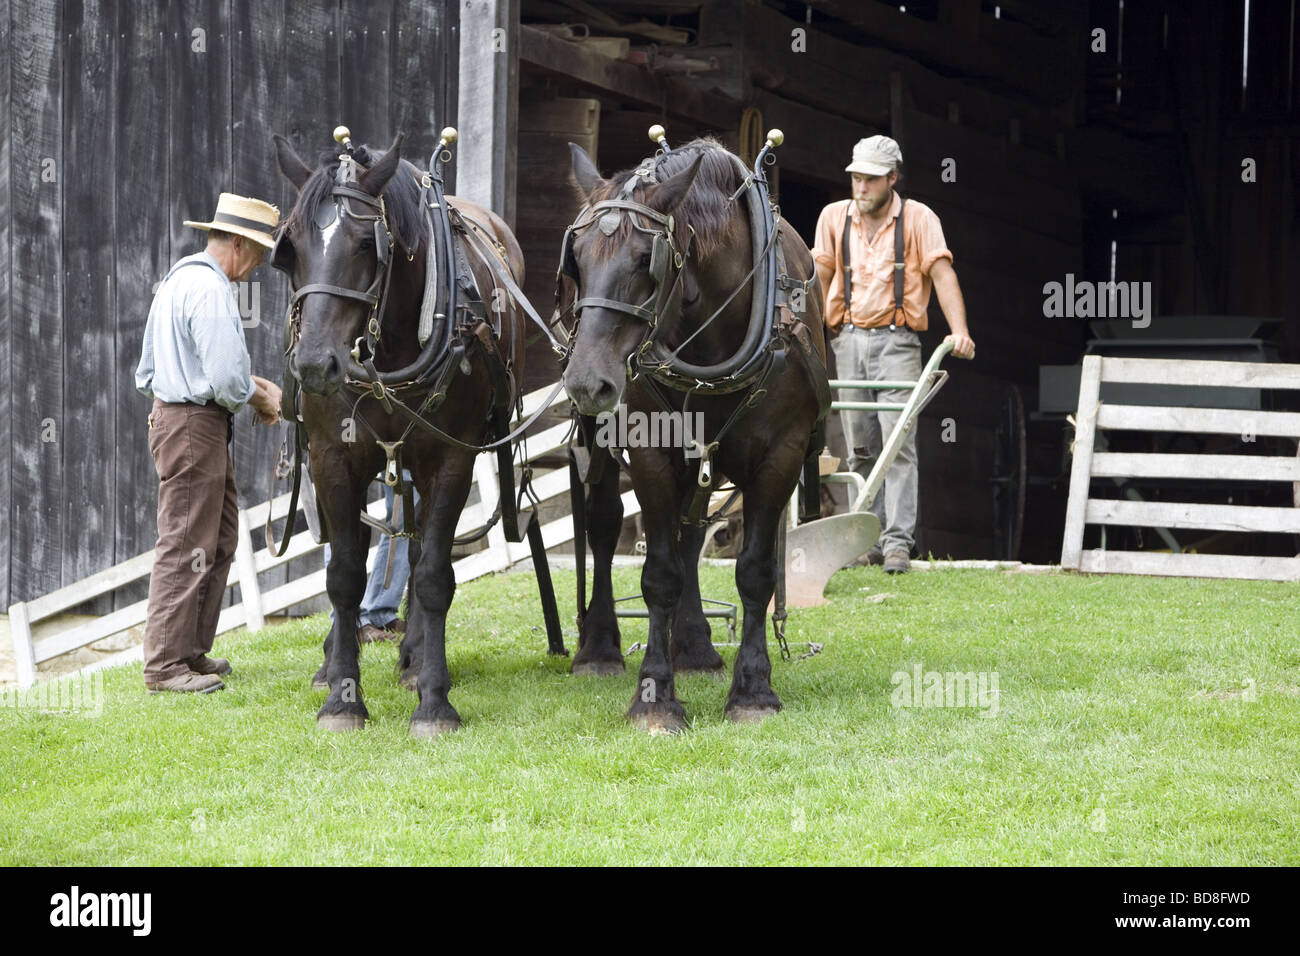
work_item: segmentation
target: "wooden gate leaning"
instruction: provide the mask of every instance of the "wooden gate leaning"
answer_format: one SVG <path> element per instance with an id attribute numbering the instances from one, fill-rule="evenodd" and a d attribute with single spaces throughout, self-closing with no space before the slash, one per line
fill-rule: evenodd
<path id="1" fill-rule="evenodd" d="M 1240 436 L 1246 442 L 1267 438 L 1300 439 L 1300 413 L 1239 408 L 1191 407 L 1162 404 L 1120 404 L 1101 401 L 1103 383 L 1121 383 L 1127 386 L 1173 386 L 1208 389 L 1300 390 L 1300 365 L 1293 364 L 1116 358 L 1088 355 L 1084 360 L 1079 393 L 1073 461 L 1061 561 L 1062 568 L 1085 572 L 1300 581 L 1300 558 L 1235 554 L 1170 553 L 1082 549 L 1084 529 L 1087 524 L 1135 527 L 1300 534 L 1300 508 L 1231 504 L 1107 499 L 1090 497 L 1092 478 L 1198 479 L 1249 482 L 1300 482 L 1300 457 L 1228 454 L 1117 453 L 1104 450 L 1106 431 L 1138 431 Z"/>

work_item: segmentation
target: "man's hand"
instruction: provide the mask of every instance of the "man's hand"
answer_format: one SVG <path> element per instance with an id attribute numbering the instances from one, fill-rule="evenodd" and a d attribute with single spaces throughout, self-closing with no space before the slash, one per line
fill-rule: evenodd
<path id="1" fill-rule="evenodd" d="M 255 376 L 251 376 L 255 389 L 253 396 L 249 399 L 249 405 L 253 408 L 257 422 L 268 425 L 276 425 L 280 420 L 282 393 L 280 387 L 266 379 Z"/>
<path id="2" fill-rule="evenodd" d="M 959 334 L 953 333 L 945 337 L 945 343 L 950 341 L 954 343 L 953 354 L 959 358 L 968 359 L 973 359 L 975 356 L 975 344 L 968 334 L 963 333 Z"/>

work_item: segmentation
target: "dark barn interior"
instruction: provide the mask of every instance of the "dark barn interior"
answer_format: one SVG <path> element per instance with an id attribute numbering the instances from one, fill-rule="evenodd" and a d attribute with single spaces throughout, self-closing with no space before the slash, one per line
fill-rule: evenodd
<path id="1" fill-rule="evenodd" d="M 785 131 L 773 182 L 782 213 L 810 241 L 820 207 L 848 195 L 847 161 L 855 140 L 880 132 L 899 140 L 906 162 L 900 190 L 939 214 L 967 304 L 978 359 L 945 363 L 953 377 L 920 421 L 920 554 L 1051 562 L 1059 558 L 1069 460 L 1068 401 L 1040 404 L 1040 368 L 1075 366 L 1098 333 L 1086 319 L 1046 315 L 1044 285 L 1074 279 L 1151 283 L 1150 336 L 1187 339 L 1220 356 L 1226 340 L 1274 360 L 1297 360 L 1298 322 L 1295 0 L 1006 0 L 810 0 L 470 0 L 466 3 L 189 0 L 176 4 L 0 3 L 0 243 L 9 259 L 0 287 L 8 362 L 0 363 L 0 444 L 8 449 L 0 482 L 8 529 L 0 538 L 0 606 L 34 597 L 151 548 L 156 484 L 143 433 L 147 404 L 131 383 L 152 286 L 176 259 L 201 247 L 182 224 L 228 190 L 290 205 L 291 191 L 276 171 L 270 134 L 284 131 L 305 157 L 330 147 L 329 130 L 342 121 L 363 141 L 381 145 L 405 131 L 409 158 L 423 166 L 443 124 L 487 124 L 503 136 L 490 177 L 529 261 L 527 294 L 549 313 L 560 238 L 578 208 L 568 181 L 568 141 L 581 143 L 605 173 L 633 165 L 650 151 L 645 128 L 662 122 L 672 144 L 708 133 L 751 158 L 769 127 Z M 270 272 L 261 287 L 262 325 L 247 332 L 254 370 L 279 377 L 284 281 Z M 243 507 L 264 499 L 274 437 L 240 419 L 234 449 Z M 465 48 L 469 16 L 500 27 L 490 47 Z M 535 346 L 531 388 L 555 379 L 548 350 Z M 948 328 L 932 300 L 928 352 Z M 500 80 L 483 86 L 465 79 L 482 65 Z M 464 142 L 454 165 L 464 178 L 472 147 Z"/>
<path id="2" fill-rule="evenodd" d="M 1212 318 L 1202 336 L 1273 336 L 1271 359 L 1292 360 L 1296 336 L 1296 208 L 1294 2 L 1275 0 L 1244 3 L 1078 2 L 1039 3 L 938 0 L 901 4 L 864 0 L 668 2 L 523 0 L 520 27 L 518 227 L 529 261 L 544 260 L 577 208 L 566 192 L 568 140 L 587 146 L 605 174 L 636 164 L 648 151 L 645 128 L 662 121 L 675 144 L 706 133 L 752 157 L 768 127 L 784 130 L 775 185 L 781 212 L 810 243 L 821 206 L 848 195 L 845 167 L 855 140 L 880 132 L 897 139 L 905 157 L 900 193 L 931 205 L 944 225 L 979 350 L 976 362 L 947 361 L 952 377 L 918 425 L 921 468 L 919 551 L 941 557 L 1002 557 L 1047 563 L 1059 557 L 1069 463 L 1066 412 L 1039 409 L 1040 366 L 1076 366 L 1092 333 L 1087 319 L 1045 316 L 1044 284 L 1076 279 L 1152 283 L 1153 335 L 1189 316 L 1252 316 L 1229 331 Z M 933 298 L 927 352 L 948 332 Z M 533 272 L 529 296 L 546 302 L 551 276 Z M 1206 357 L 1237 357 L 1216 347 Z M 1242 179 L 1249 158 L 1254 179 Z"/>

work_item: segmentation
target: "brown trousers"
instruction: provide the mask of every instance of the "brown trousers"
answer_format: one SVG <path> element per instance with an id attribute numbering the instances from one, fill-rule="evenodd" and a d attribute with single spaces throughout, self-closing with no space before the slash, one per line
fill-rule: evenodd
<path id="1" fill-rule="evenodd" d="M 158 538 L 150 583 L 144 646 L 144 676 L 147 683 L 163 681 L 186 673 L 189 661 L 212 650 L 227 578 L 238 541 L 237 494 L 229 448 L 230 416 L 220 405 L 171 404 L 155 400 L 149 420 L 149 446 L 160 482 L 157 515 Z"/>

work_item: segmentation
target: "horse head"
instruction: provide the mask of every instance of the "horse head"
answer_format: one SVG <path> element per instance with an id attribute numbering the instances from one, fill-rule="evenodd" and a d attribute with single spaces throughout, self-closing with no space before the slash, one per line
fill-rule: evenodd
<path id="1" fill-rule="evenodd" d="M 294 207 L 286 220 L 271 257 L 272 266 L 288 274 L 293 294 L 291 313 L 294 334 L 287 366 L 306 392 L 330 396 L 342 386 L 352 361 L 374 359 L 371 349 L 378 350 L 385 311 L 392 311 L 423 284 L 410 275 L 414 268 L 399 271 L 398 264 L 405 257 L 420 265 L 413 253 L 420 237 L 415 228 L 403 229 L 397 211 L 416 189 L 414 168 L 401 161 L 402 134 L 398 135 L 388 150 L 382 152 L 362 146 L 336 157 L 325 156 L 315 171 L 302 160 L 284 137 L 274 136 L 279 167 L 298 192 Z M 394 178 L 401 167 L 409 168 L 409 174 Z M 395 256 L 395 246 L 407 254 Z"/>
<path id="2" fill-rule="evenodd" d="M 573 181 L 586 208 L 566 241 L 561 268 L 577 286 L 575 309 L 580 317 L 564 376 L 566 391 L 582 415 L 593 415 L 613 410 L 623 397 L 628 358 L 645 343 L 659 324 L 679 317 L 692 230 L 672 217 L 693 186 L 704 156 L 700 154 L 684 169 L 659 181 L 632 188 L 624 187 L 622 179 L 604 180 L 583 149 L 571 143 Z M 611 200 L 641 207 L 605 204 Z"/>

